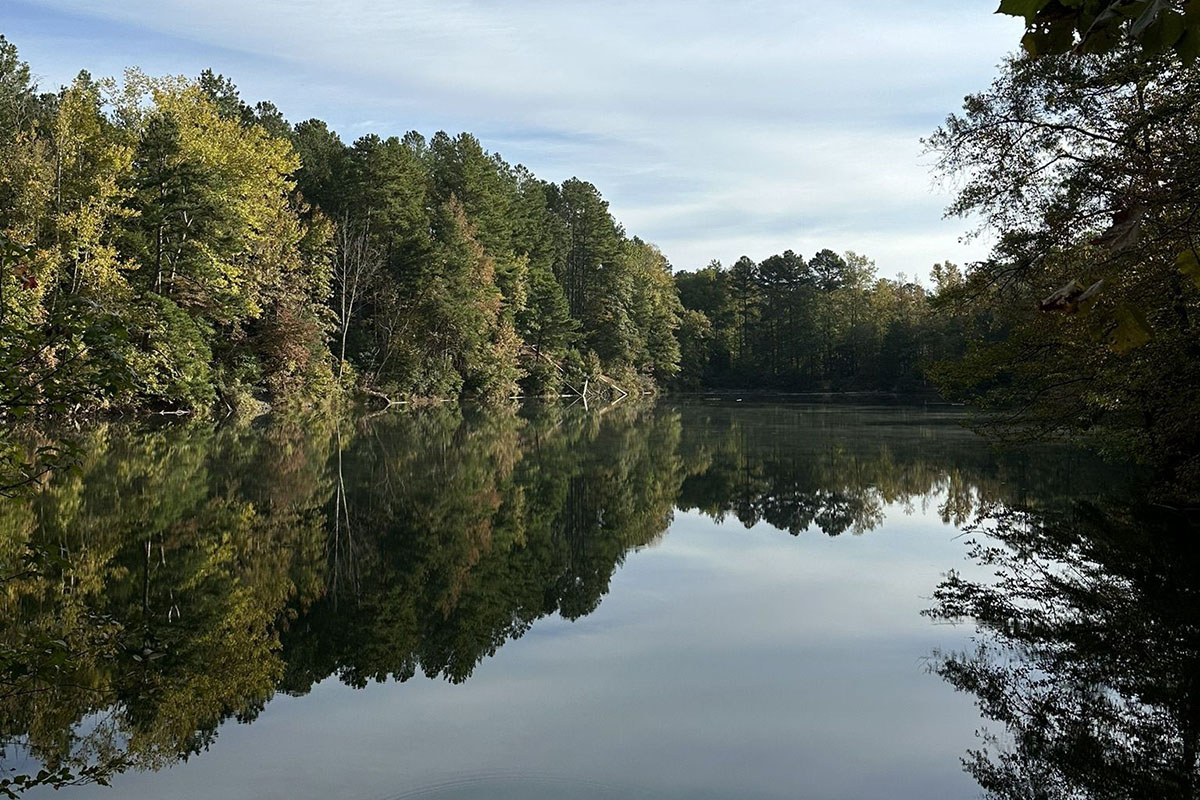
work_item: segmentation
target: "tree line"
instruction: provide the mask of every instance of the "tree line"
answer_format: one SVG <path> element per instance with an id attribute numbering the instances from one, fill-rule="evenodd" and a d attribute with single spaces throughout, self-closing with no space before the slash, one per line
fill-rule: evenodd
<path id="1" fill-rule="evenodd" d="M 675 275 L 683 310 L 678 331 L 682 369 L 676 385 L 682 388 L 751 388 L 798 391 L 828 390 L 936 391 L 926 377 L 928 364 L 962 356 L 970 318 L 936 302 L 940 294 L 964 280 L 960 268 L 948 262 L 934 266 L 932 291 L 902 275 L 895 279 L 879 277 L 873 260 L 850 251 L 841 255 L 824 248 L 807 260 L 790 250 L 757 262 L 745 255 L 726 270 L 717 260 L 700 270 Z"/>
<path id="2" fill-rule="evenodd" d="M 0 40 L 0 365 L 0 407 L 10 412 L 109 409 L 196 411 L 209 408 L 304 403 L 358 388 L 385 400 L 627 392 L 663 386 L 678 390 L 716 388 L 929 390 L 927 365 L 963 354 L 964 322 L 937 305 L 937 294 L 963 280 L 957 266 L 936 266 L 933 291 L 907 279 L 881 278 L 867 257 L 822 250 L 807 260 L 791 252 L 676 274 L 656 247 L 626 233 L 595 186 L 577 178 L 551 184 L 489 152 L 471 134 L 387 137 L 369 134 L 347 144 L 321 119 L 290 124 L 271 102 L 248 104 L 230 80 L 206 70 L 198 79 L 152 78 L 131 69 L 120 82 L 81 75 L 56 93 L 40 93 L 12 43 Z"/>

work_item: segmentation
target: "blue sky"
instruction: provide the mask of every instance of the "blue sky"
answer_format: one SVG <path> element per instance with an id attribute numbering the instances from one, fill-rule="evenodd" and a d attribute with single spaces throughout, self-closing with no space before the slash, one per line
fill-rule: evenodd
<path id="1" fill-rule="evenodd" d="M 919 142 L 971 92 L 984 88 L 1020 36 L 1020 22 L 992 14 L 996 0 L 847 0 L 843 2 L 664 0 L 589 2 L 570 0 L 62 0 L 5 0 L 2 32 L 16 44 L 45 89 L 66 82 L 82 67 L 101 77 L 135 65 L 153 74 L 197 74 L 207 66 L 234 79 L 247 101 L 270 99 L 293 121 L 322 117 L 348 141 L 362 134 L 470 130 L 490 149 L 552 181 L 578 176 L 596 183 L 627 230 L 659 245 L 677 269 L 693 269 L 717 258 L 728 264 L 744 253 L 758 259 L 790 247 L 806 257 L 822 247 L 866 253 L 877 261 L 881 274 L 925 275 L 933 261 L 977 259 L 986 251 L 987 239 L 961 243 L 970 221 L 941 219 L 950 188 L 936 185 Z"/>

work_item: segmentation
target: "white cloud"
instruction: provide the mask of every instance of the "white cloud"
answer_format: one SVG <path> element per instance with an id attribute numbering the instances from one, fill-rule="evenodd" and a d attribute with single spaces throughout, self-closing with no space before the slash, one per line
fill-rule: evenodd
<path id="1" fill-rule="evenodd" d="M 25 8 L 10 33 L 34 67 L 52 83 L 65 80 L 81 66 L 103 75 L 133 62 L 155 72 L 195 72 L 208 65 L 235 78 L 247 99 L 271 98 L 294 120 L 319 115 L 350 139 L 372 128 L 383 134 L 442 129 L 473 131 L 491 148 L 555 181 L 577 174 L 598 184 L 629 231 L 658 243 L 678 268 L 698 267 L 714 257 L 728 262 L 744 252 L 759 258 L 789 247 L 806 254 L 822 246 L 864 251 L 877 259 L 883 273 L 924 273 L 934 260 L 981 256 L 982 245 L 962 246 L 955 240 L 967 225 L 940 219 L 947 196 L 935 194 L 918 142 L 970 92 L 986 85 L 997 63 L 1019 38 L 1019 24 L 991 15 L 993 0 L 962 2 L 863 0 L 851 3 L 667 1 L 584 3 L 571 0 L 420 0 L 385 4 L 366 0 L 180 0 L 170 3 L 142 0 L 100 4 L 87 0 L 48 0 Z M 39 16 L 55 16 L 54 24 L 39 24 Z"/>

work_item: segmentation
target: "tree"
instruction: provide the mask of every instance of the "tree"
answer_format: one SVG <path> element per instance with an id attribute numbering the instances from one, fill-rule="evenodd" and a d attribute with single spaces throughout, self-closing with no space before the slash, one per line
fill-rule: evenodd
<path id="1" fill-rule="evenodd" d="M 680 351 L 679 378 L 675 385 L 686 391 L 695 391 L 702 388 L 710 377 L 711 343 L 714 335 L 712 323 L 703 312 L 689 309 L 685 309 L 681 314 L 677 335 Z"/>
<path id="2" fill-rule="evenodd" d="M 351 325 L 357 313 L 363 297 L 378 274 L 383 262 L 382 255 L 372 239 L 368 220 L 361 223 L 352 222 L 348 215 L 343 216 L 336 232 L 333 268 L 334 301 L 340 337 L 337 377 L 342 378 L 346 362 L 346 345 Z"/>
<path id="3" fill-rule="evenodd" d="M 295 177 L 297 190 L 312 209 L 318 209 L 333 219 L 340 219 L 348 211 L 354 187 L 353 166 L 349 150 L 336 133 L 330 130 L 325 122 L 314 118 L 297 124 L 292 133 L 292 142 L 302 164 Z"/>
<path id="4" fill-rule="evenodd" d="M 169 113 L 153 114 L 146 122 L 138 143 L 134 164 L 135 173 L 132 206 L 140 223 L 141 236 L 133 240 L 133 255 L 153 265 L 147 274 L 148 288 L 158 294 L 171 295 L 177 278 L 199 280 L 208 259 L 204 238 L 219 238 L 224 209 L 215 201 L 218 190 L 216 175 L 197 159 L 188 159 L 184 153 L 178 119 Z"/>
<path id="5" fill-rule="evenodd" d="M 530 272 L 527 303 L 517 316 L 519 329 L 524 341 L 540 353 L 544 352 L 553 355 L 560 355 L 576 340 L 579 323 L 571 316 L 567 302 L 561 286 L 550 271 L 543 267 Z"/>
<path id="6" fill-rule="evenodd" d="M 788 249 L 782 254 L 769 257 L 761 262 L 758 269 L 763 298 L 762 321 L 768 360 L 767 371 L 774 377 L 778 378 L 797 369 L 799 360 L 796 350 L 802 343 L 801 332 L 803 293 L 812 282 L 808 267 L 803 258 Z"/>
<path id="7" fill-rule="evenodd" d="M 629 271 L 632 290 L 629 315 L 635 331 L 632 366 L 643 375 L 658 380 L 670 378 L 679 371 L 680 351 L 676 333 L 682 309 L 671 273 L 670 264 L 657 248 L 636 238 L 626 243 L 625 260 Z"/>
<path id="8" fill-rule="evenodd" d="M 737 368 L 744 371 L 748 366 L 749 350 L 758 316 L 759 303 L 758 268 L 757 264 L 747 256 L 741 256 L 730 269 L 728 282 L 737 334 L 736 342 Z"/>
<path id="9" fill-rule="evenodd" d="M 573 316 L 580 320 L 583 340 L 605 363 L 629 363 L 633 359 L 632 325 L 629 315 L 632 288 L 623 252 L 624 232 L 612 217 L 604 200 L 594 185 L 577 179 L 570 179 L 562 184 L 551 204 L 568 229 L 570 246 L 560 278 Z"/>
<path id="10" fill-rule="evenodd" d="M 424 354 L 431 369 L 442 363 L 452 368 L 464 393 L 492 400 L 511 397 L 522 374 L 518 365 L 519 343 L 510 321 L 502 315 L 503 297 L 496 281 L 495 263 L 475 237 L 475 230 L 462 205 L 452 198 L 441 210 L 435 251 L 437 270 L 433 279 L 436 287 L 430 294 L 422 310 L 429 314 L 428 329 L 433 336 Z"/>
<path id="11" fill-rule="evenodd" d="M 951 117 L 928 142 L 940 158 L 941 172 L 967 178 L 951 212 L 979 215 L 999 236 L 991 258 L 971 268 L 963 285 L 952 290 L 962 305 L 989 308 L 993 322 L 962 363 L 946 363 L 940 371 L 943 384 L 962 398 L 1009 411 L 1001 418 L 1025 436 L 1102 430 L 1106 447 L 1147 459 L 1163 471 L 1164 487 L 1200 486 L 1200 435 L 1194 401 L 1200 387 L 1200 354 L 1197 350 L 1198 267 L 1194 249 L 1200 237 L 1195 186 L 1200 184 L 1200 139 L 1196 135 L 1200 76 L 1171 55 L 1151 60 L 1125 50 L 1105 55 L 1011 60 L 990 90 L 967 99 L 964 115 Z"/>
<path id="12" fill-rule="evenodd" d="M 479 242 L 494 259 L 511 250 L 512 232 L 511 210 L 516 194 L 516 182 L 509 167 L 499 157 L 488 154 L 473 135 L 464 133 L 452 138 L 444 132 L 439 132 L 430 139 L 427 156 L 429 162 L 433 196 L 438 203 L 444 203 L 456 198 L 476 227 Z"/>

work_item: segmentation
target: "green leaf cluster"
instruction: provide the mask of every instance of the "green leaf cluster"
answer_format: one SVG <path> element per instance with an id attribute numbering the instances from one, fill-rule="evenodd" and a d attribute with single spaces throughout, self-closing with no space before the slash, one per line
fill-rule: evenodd
<path id="1" fill-rule="evenodd" d="M 1195 0 L 1001 0 L 997 13 L 1024 18 L 1027 30 L 1020 43 L 1031 57 L 1069 53 L 1106 53 L 1131 43 L 1148 56 L 1156 56 L 1173 51 L 1187 63 L 1192 63 L 1200 53 L 1200 3 Z"/>

